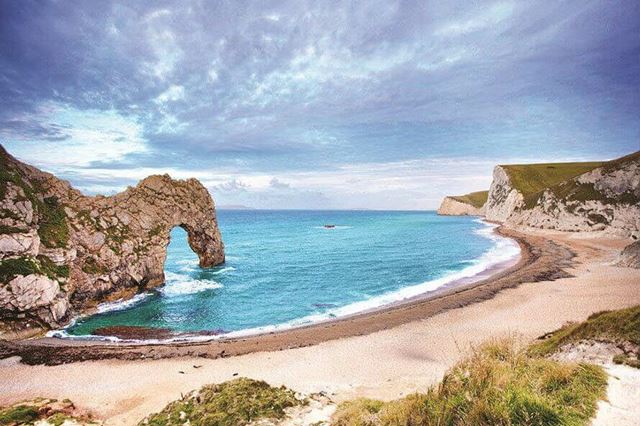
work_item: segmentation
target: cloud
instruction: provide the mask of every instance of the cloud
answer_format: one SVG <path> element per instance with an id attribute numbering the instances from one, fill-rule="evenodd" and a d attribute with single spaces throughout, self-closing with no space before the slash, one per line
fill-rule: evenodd
<path id="1" fill-rule="evenodd" d="M 189 1 L 176 5 L 148 1 L 112 2 L 4 2 L 0 16 L 0 139 L 17 156 L 55 171 L 86 180 L 92 171 L 125 171 L 137 176 L 138 170 L 175 170 L 213 177 L 212 187 L 234 179 L 252 186 L 245 191 L 317 192 L 300 197 L 296 203 L 326 198 L 336 206 L 377 205 L 379 197 L 393 197 L 395 206 L 433 206 L 440 190 L 414 188 L 418 180 L 408 182 L 379 170 L 371 178 L 381 191 L 360 201 L 358 193 L 341 192 L 334 187 L 312 187 L 312 178 L 296 180 L 306 173 L 357 181 L 365 178 L 354 167 L 364 164 L 409 164 L 414 160 L 476 158 L 489 164 L 514 156 L 525 160 L 616 157 L 636 149 L 640 128 L 640 28 L 640 6 L 632 0 L 619 1 L 615 7 L 597 0 L 548 3 L 543 1 L 431 2 L 378 0 L 359 4 L 286 1 L 275 4 Z M 468 179 L 455 190 L 473 189 L 474 174 L 464 169 L 456 171 Z"/>
<path id="2" fill-rule="evenodd" d="M 281 181 L 277 178 L 273 177 L 270 182 L 270 186 L 273 188 L 280 189 L 288 189 L 292 187 L 287 183 Z"/>
<path id="3" fill-rule="evenodd" d="M 211 186 L 211 189 L 215 191 L 230 192 L 246 192 L 249 187 L 249 185 L 240 181 L 236 179 L 232 179 L 223 183 Z"/>

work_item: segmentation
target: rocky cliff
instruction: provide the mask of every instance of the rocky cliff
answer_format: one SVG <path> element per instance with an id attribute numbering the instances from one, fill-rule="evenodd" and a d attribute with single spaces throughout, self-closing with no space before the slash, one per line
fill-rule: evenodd
<path id="1" fill-rule="evenodd" d="M 493 179 L 490 186 L 488 198 L 484 207 L 486 219 L 493 221 L 500 222 L 506 221 L 513 212 L 522 206 L 524 198 L 522 193 L 513 187 L 509 176 L 503 166 L 495 166 L 493 173 Z"/>
<path id="2" fill-rule="evenodd" d="M 224 263 L 224 250 L 216 220 L 214 202 L 206 189 L 197 179 L 173 180 L 167 175 L 149 177 L 115 196 L 85 196 L 61 179 L 15 160 L 0 145 L 0 320 L 6 324 L 16 322 L 47 327 L 60 325 L 74 313 L 81 312 L 106 299 L 129 297 L 140 291 L 161 285 L 164 281 L 164 265 L 171 229 L 178 225 L 187 231 L 189 246 L 198 254 L 202 268 Z"/>
<path id="3" fill-rule="evenodd" d="M 509 223 L 534 227 L 576 232 L 587 231 L 603 231 L 622 236 L 640 237 L 640 152 L 609 162 L 592 170 L 528 196 L 518 195 L 518 202 L 506 208 L 513 208 L 505 220 Z M 487 212 L 492 211 L 487 207 Z"/>
<path id="4" fill-rule="evenodd" d="M 475 212 L 484 213 L 486 219 L 518 226 L 525 226 L 566 231 L 604 231 L 621 236 L 640 238 L 640 151 L 630 155 L 607 162 L 557 163 L 514 165 L 501 165 L 494 168 L 492 181 L 485 204 Z M 457 199 L 461 197 L 446 197 L 438 211 L 441 214 L 471 214 L 472 208 L 452 203 L 448 198 Z"/>
<path id="5" fill-rule="evenodd" d="M 487 199 L 488 191 L 480 191 L 460 196 L 449 196 L 445 197 L 437 211 L 438 215 L 463 215 L 480 216 L 484 215 L 484 205 Z"/>

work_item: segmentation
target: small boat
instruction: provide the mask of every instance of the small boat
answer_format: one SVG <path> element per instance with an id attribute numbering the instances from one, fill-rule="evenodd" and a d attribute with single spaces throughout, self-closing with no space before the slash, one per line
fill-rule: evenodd
<path id="1" fill-rule="evenodd" d="M 336 225 L 332 224 L 326 224 L 325 223 L 324 228 L 328 229 L 332 229 L 336 227 Z"/>

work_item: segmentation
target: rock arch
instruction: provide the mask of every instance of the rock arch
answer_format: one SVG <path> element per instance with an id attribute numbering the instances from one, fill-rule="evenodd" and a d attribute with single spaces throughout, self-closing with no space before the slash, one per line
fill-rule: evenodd
<path id="1" fill-rule="evenodd" d="M 168 175 L 153 175 L 113 196 L 86 196 L 54 176 L 22 163 L 12 157 L 0 147 L 0 165 L 3 169 L 0 184 L 0 223 L 7 232 L 0 233 L 0 267 L 3 271 L 4 281 L 0 287 L 0 320 L 25 315 L 50 325 L 58 325 L 65 321 L 71 313 L 84 311 L 104 300 L 130 297 L 141 291 L 164 284 L 164 265 L 172 227 L 180 226 L 187 232 L 189 245 L 198 256 L 201 267 L 211 267 L 224 262 L 224 247 L 217 223 L 214 203 L 207 189 L 197 179 L 175 180 Z M 14 274 L 3 270 L 14 263 L 19 265 Z M 27 283 L 38 282 L 37 288 Z"/>

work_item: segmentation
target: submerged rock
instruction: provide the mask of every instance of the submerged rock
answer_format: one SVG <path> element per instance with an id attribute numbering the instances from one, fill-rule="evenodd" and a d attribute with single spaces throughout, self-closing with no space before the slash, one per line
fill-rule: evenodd
<path id="1" fill-rule="evenodd" d="M 199 257 L 200 267 L 211 267 L 224 262 L 224 249 L 216 219 L 214 203 L 207 189 L 197 179 L 175 180 L 167 175 L 147 177 L 135 186 L 113 196 L 85 196 L 64 181 L 21 162 L 10 156 L 0 145 L 0 321 L 26 317 L 37 320 L 44 325 L 59 326 L 73 313 L 81 312 L 117 295 L 131 295 L 162 284 L 164 280 L 164 265 L 171 229 L 177 225 L 186 230 L 190 247 Z"/>

